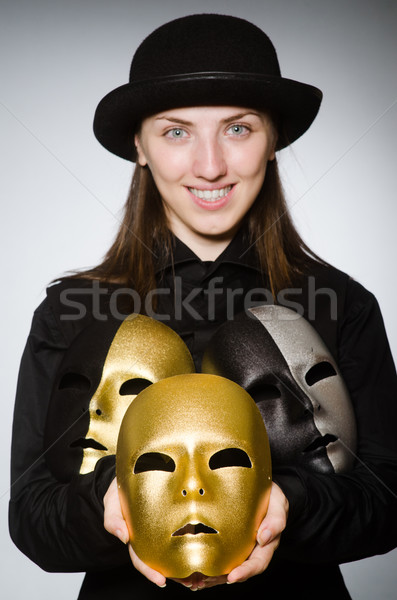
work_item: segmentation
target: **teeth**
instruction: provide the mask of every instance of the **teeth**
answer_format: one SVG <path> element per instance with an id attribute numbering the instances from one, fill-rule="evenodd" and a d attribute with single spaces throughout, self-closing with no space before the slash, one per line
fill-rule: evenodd
<path id="1" fill-rule="evenodd" d="M 232 188 L 231 185 L 224 188 L 213 190 L 201 190 L 194 188 L 188 188 L 190 192 L 194 194 L 196 197 L 210 201 L 214 201 L 227 195 Z"/>

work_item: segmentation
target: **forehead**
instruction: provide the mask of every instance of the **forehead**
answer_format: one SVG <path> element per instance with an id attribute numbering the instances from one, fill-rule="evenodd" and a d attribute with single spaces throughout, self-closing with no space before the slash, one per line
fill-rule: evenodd
<path id="1" fill-rule="evenodd" d="M 228 430 L 218 430 L 210 432 L 204 429 L 196 429 L 192 431 L 186 430 L 181 430 L 165 432 L 163 435 L 156 433 L 151 435 L 138 446 L 133 443 L 129 451 L 133 459 L 136 458 L 142 454 L 159 452 L 171 455 L 174 460 L 180 458 L 190 458 L 207 460 L 213 454 L 221 450 L 234 448 L 238 448 L 245 451 L 251 456 L 253 447 L 249 440 L 237 436 Z"/>
<path id="2" fill-rule="evenodd" d="M 184 122 L 193 125 L 195 124 L 221 123 L 236 119 L 245 117 L 259 120 L 266 124 L 269 120 L 268 115 L 262 111 L 248 107 L 236 106 L 192 106 L 165 110 L 145 118 L 142 123 L 142 129 L 150 127 L 165 120 Z"/>
<path id="3" fill-rule="evenodd" d="M 217 376 L 196 374 L 171 377 L 152 385 L 137 396 L 126 413 L 122 428 L 128 434 L 127 442 L 130 447 L 140 448 L 154 441 L 163 445 L 178 443 L 197 445 L 200 441 L 208 444 L 215 439 L 227 440 L 230 445 L 244 439 L 244 443 L 251 444 L 254 438 L 259 440 L 264 435 L 262 418 L 253 401 L 243 389 L 229 381 Z"/>
<path id="4" fill-rule="evenodd" d="M 105 368 L 108 374 L 120 375 L 136 373 L 152 381 L 168 375 L 180 372 L 192 372 L 194 368 L 190 354 L 182 339 L 170 328 L 159 322 L 140 315 L 133 315 L 122 323 L 113 339 L 106 359 Z"/>
<path id="5" fill-rule="evenodd" d="M 312 325 L 305 319 L 293 311 L 282 306 L 261 306 L 249 309 L 249 310 L 261 323 L 273 340 L 289 365 L 304 365 L 309 364 L 314 360 L 329 360 L 333 362 L 332 355 L 319 335 Z"/>

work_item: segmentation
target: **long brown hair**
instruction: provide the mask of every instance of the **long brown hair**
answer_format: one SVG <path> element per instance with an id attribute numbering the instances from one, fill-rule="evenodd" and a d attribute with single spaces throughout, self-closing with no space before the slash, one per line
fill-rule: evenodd
<path id="1" fill-rule="evenodd" d="M 134 288 L 143 300 L 150 290 L 156 289 L 155 268 L 159 258 L 172 251 L 172 237 L 167 226 L 166 217 L 162 201 L 149 169 L 136 164 L 124 212 L 124 217 L 114 242 L 99 265 L 83 272 L 75 273 L 72 277 L 83 277 Z M 265 179 L 261 190 L 256 200 L 246 216 L 243 223 L 250 245 L 255 248 L 258 261 L 263 273 L 268 276 L 272 293 L 275 299 L 279 291 L 288 287 L 316 261 L 320 260 L 305 244 L 296 230 L 288 210 L 281 183 L 276 159 L 268 163 Z"/>

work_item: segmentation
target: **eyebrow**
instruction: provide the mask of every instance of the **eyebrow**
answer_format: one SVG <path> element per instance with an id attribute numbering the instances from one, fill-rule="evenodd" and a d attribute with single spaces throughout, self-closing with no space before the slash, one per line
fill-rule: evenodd
<path id="1" fill-rule="evenodd" d="M 240 119 L 245 117 L 251 115 L 261 118 L 261 115 L 258 113 L 252 110 L 232 115 L 222 120 L 222 122 L 226 124 Z M 184 120 L 178 117 L 172 117 L 160 116 L 154 119 L 158 121 L 161 120 L 165 120 L 170 122 L 188 126 L 192 126 L 193 124 L 192 122 Z"/>

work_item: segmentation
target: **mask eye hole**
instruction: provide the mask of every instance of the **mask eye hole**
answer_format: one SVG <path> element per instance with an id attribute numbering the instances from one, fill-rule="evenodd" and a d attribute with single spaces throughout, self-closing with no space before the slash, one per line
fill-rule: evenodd
<path id="1" fill-rule="evenodd" d="M 121 386 L 119 390 L 119 395 L 136 395 L 140 393 L 144 389 L 153 383 L 146 379 L 138 378 L 133 378 L 135 379 L 130 379 L 124 382 Z"/>
<path id="2" fill-rule="evenodd" d="M 327 361 L 323 361 L 318 363 L 309 369 L 305 376 L 306 383 L 311 386 L 320 381 L 326 378 L 337 375 L 337 374 L 332 364 Z"/>
<path id="3" fill-rule="evenodd" d="M 58 385 L 58 389 L 74 389 L 82 391 L 87 391 L 90 387 L 90 380 L 85 376 L 78 373 L 70 372 L 63 375 Z"/>
<path id="4" fill-rule="evenodd" d="M 242 467 L 251 468 L 252 464 L 250 459 L 247 453 L 241 449 L 237 448 L 228 448 L 219 451 L 212 455 L 209 461 L 209 466 L 211 470 L 215 470 L 221 468 L 238 466 L 236 467 Z"/>
<path id="5" fill-rule="evenodd" d="M 134 474 L 150 471 L 160 471 L 175 472 L 175 463 L 173 459 L 169 456 L 165 454 L 157 452 L 149 452 L 141 455 L 137 460 L 134 467 Z"/>
<path id="6" fill-rule="evenodd" d="M 277 399 L 281 397 L 281 392 L 277 386 L 272 384 L 260 384 L 248 390 L 249 393 L 256 403 Z"/>

